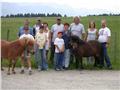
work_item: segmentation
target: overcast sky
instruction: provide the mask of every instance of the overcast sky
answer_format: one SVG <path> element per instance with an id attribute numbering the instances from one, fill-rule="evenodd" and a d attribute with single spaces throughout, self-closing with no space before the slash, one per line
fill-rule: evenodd
<path id="1" fill-rule="evenodd" d="M 10 14 L 23 13 L 27 12 L 30 13 L 52 13 L 54 12 L 64 14 L 62 15 L 67 14 L 68 16 L 83 15 L 94 14 L 111 13 L 120 13 L 120 0 L 2 0 L 2 15 Z M 39 10 L 34 10 L 37 9 Z M 3 3 L 4 2 L 6 3 Z"/>

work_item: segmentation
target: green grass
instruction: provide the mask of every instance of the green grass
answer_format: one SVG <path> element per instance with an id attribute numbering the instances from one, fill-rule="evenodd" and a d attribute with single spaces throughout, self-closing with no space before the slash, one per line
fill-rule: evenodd
<path id="1" fill-rule="evenodd" d="M 111 43 L 109 47 L 108 52 L 109 55 L 114 69 L 116 70 L 120 70 L 120 16 L 104 16 L 106 17 L 102 16 L 91 16 L 87 17 L 82 17 L 81 19 L 81 23 L 83 23 L 85 27 L 85 30 L 87 30 L 89 21 L 92 20 L 94 20 L 96 23 L 96 27 L 98 30 L 101 26 L 100 21 L 101 23 L 101 19 L 105 18 L 107 20 L 107 24 L 110 29 L 111 29 L 112 35 L 111 39 Z M 36 18 L 1 18 L 1 39 L 2 39 L 6 40 L 7 38 L 7 33 L 8 29 L 10 31 L 9 38 L 10 41 L 17 39 L 17 35 L 19 27 L 22 26 L 25 19 L 29 19 L 31 28 L 36 22 Z M 42 20 L 44 22 L 48 22 L 49 26 L 49 30 L 50 29 L 52 25 L 56 22 L 55 17 L 43 17 Z M 72 23 L 73 19 L 72 17 L 67 17 L 69 18 L 62 18 L 62 22 L 64 23 L 65 22 Z M 34 57 L 32 55 L 32 64 L 34 68 L 35 66 Z M 17 65 L 18 66 L 20 66 L 20 60 L 19 58 Z M 5 66 L 7 65 L 7 61 L 5 61 L 3 62 Z M 50 67 L 53 67 L 51 66 L 53 65 L 49 64 Z M 72 65 L 72 68 L 74 68 L 74 65 Z M 87 69 L 89 68 L 85 65 Z"/>

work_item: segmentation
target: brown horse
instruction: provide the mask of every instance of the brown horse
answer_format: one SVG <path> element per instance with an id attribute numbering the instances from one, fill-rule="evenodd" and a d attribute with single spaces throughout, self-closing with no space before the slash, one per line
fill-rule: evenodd
<path id="1" fill-rule="evenodd" d="M 14 70 L 18 56 L 22 56 L 21 55 L 24 51 L 26 47 L 27 47 L 29 51 L 33 50 L 34 42 L 33 40 L 26 38 L 22 38 L 24 39 L 19 39 L 15 41 L 10 42 L 3 40 L 1 40 L 1 62 L 3 58 L 4 59 L 8 59 L 9 60 L 8 75 L 10 74 L 10 68 L 12 64 L 12 71 L 15 75 L 15 71 Z M 2 71 L 3 69 L 1 64 L 1 66 Z"/>
<path id="2" fill-rule="evenodd" d="M 71 36 L 70 39 L 70 44 L 72 48 L 72 51 L 75 56 L 77 61 L 76 60 L 77 64 L 76 62 L 77 67 L 79 64 L 79 61 L 80 59 L 81 69 L 83 68 L 82 61 L 82 57 L 87 57 L 94 56 L 95 60 L 94 66 L 98 66 L 96 65 L 100 64 L 101 49 L 101 45 L 98 41 L 94 40 L 87 42 L 84 41 L 79 38 L 80 37 L 75 36 Z"/>

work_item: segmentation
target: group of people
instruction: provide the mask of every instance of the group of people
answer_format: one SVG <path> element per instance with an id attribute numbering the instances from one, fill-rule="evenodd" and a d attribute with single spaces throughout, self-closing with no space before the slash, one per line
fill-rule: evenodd
<path id="1" fill-rule="evenodd" d="M 69 44 L 70 38 L 71 35 L 75 35 L 79 37 L 81 39 L 87 42 L 88 41 L 93 40 L 97 40 L 101 43 L 103 51 L 102 50 L 101 61 L 102 66 L 104 66 L 104 59 L 105 59 L 107 67 L 109 68 L 113 68 L 112 67 L 109 57 L 107 53 L 107 48 L 110 42 L 111 32 L 109 28 L 107 26 L 106 21 L 105 19 L 101 20 L 101 29 L 98 31 L 96 28 L 95 22 L 90 20 L 88 29 L 89 30 L 85 31 L 84 26 L 80 21 L 80 18 L 76 16 L 75 18 L 74 16 L 73 22 L 72 24 L 66 23 L 62 24 L 62 19 L 59 17 L 56 18 L 56 22 L 53 26 L 52 24 L 51 30 L 49 30 L 47 21 L 42 23 L 41 18 L 39 18 L 38 17 L 37 22 L 32 29 L 29 25 L 30 21 L 26 20 L 25 19 L 24 26 L 20 27 L 18 34 L 19 38 L 20 39 L 25 37 L 36 40 L 35 41 L 34 49 L 35 53 L 35 60 L 39 71 L 44 70 L 48 70 L 48 59 L 52 61 L 54 65 L 54 69 L 58 71 L 61 70 L 70 68 L 69 67 L 70 61 L 70 57 L 72 56 L 70 48 L 68 44 Z M 22 66 L 21 73 L 24 73 L 25 58 L 28 64 L 29 70 L 30 75 L 32 73 L 31 68 L 30 54 L 27 50 L 27 48 L 26 47 L 25 51 L 21 57 L 22 61 Z M 89 57 L 88 60 L 89 64 L 93 60 L 92 57 Z M 48 58 L 48 54 L 49 50 L 51 51 L 50 54 L 50 58 Z M 78 61 L 77 59 L 76 61 Z"/>

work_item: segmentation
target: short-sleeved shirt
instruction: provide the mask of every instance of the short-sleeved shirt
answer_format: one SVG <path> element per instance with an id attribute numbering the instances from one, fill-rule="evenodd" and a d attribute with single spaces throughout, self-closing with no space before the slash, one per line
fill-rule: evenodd
<path id="1" fill-rule="evenodd" d="M 64 44 L 64 40 L 61 38 L 56 38 L 54 42 L 54 45 L 56 45 L 60 48 L 59 49 L 63 49 L 62 48 Z M 59 51 L 58 48 L 55 48 L 55 53 L 59 53 Z"/>
<path id="2" fill-rule="evenodd" d="M 36 42 L 39 44 L 39 49 L 43 49 L 45 45 L 47 38 L 45 33 L 40 33 L 38 32 L 35 37 Z"/>
<path id="3" fill-rule="evenodd" d="M 20 37 L 23 33 L 24 35 L 24 26 L 23 26 L 19 28 L 18 36 Z M 29 35 L 30 33 L 33 37 L 33 30 L 30 26 L 29 28 Z"/>
<path id="4" fill-rule="evenodd" d="M 34 37 L 32 35 L 28 34 L 22 34 L 19 38 L 19 39 L 28 38 L 32 40 L 34 40 Z"/>
<path id="5" fill-rule="evenodd" d="M 111 32 L 109 28 L 107 27 L 103 28 L 100 29 L 98 35 L 99 33 L 98 41 L 102 43 L 107 42 L 109 36 L 110 37 L 111 36 Z"/>
<path id="6" fill-rule="evenodd" d="M 85 33 L 84 27 L 83 24 L 80 23 L 76 25 L 77 24 L 73 23 L 70 25 L 71 35 L 75 35 L 79 37 L 81 40 L 82 38 L 82 34 Z"/>
<path id="7" fill-rule="evenodd" d="M 59 24 L 54 24 L 51 29 L 52 34 L 53 32 L 52 42 L 54 42 L 57 37 L 58 32 L 63 32 L 64 30 L 64 25 L 63 24 L 57 25 Z"/>
<path id="8" fill-rule="evenodd" d="M 95 29 L 91 31 L 92 30 L 88 29 L 87 41 L 94 40 L 96 40 L 97 35 L 96 37 L 97 30 Z"/>

